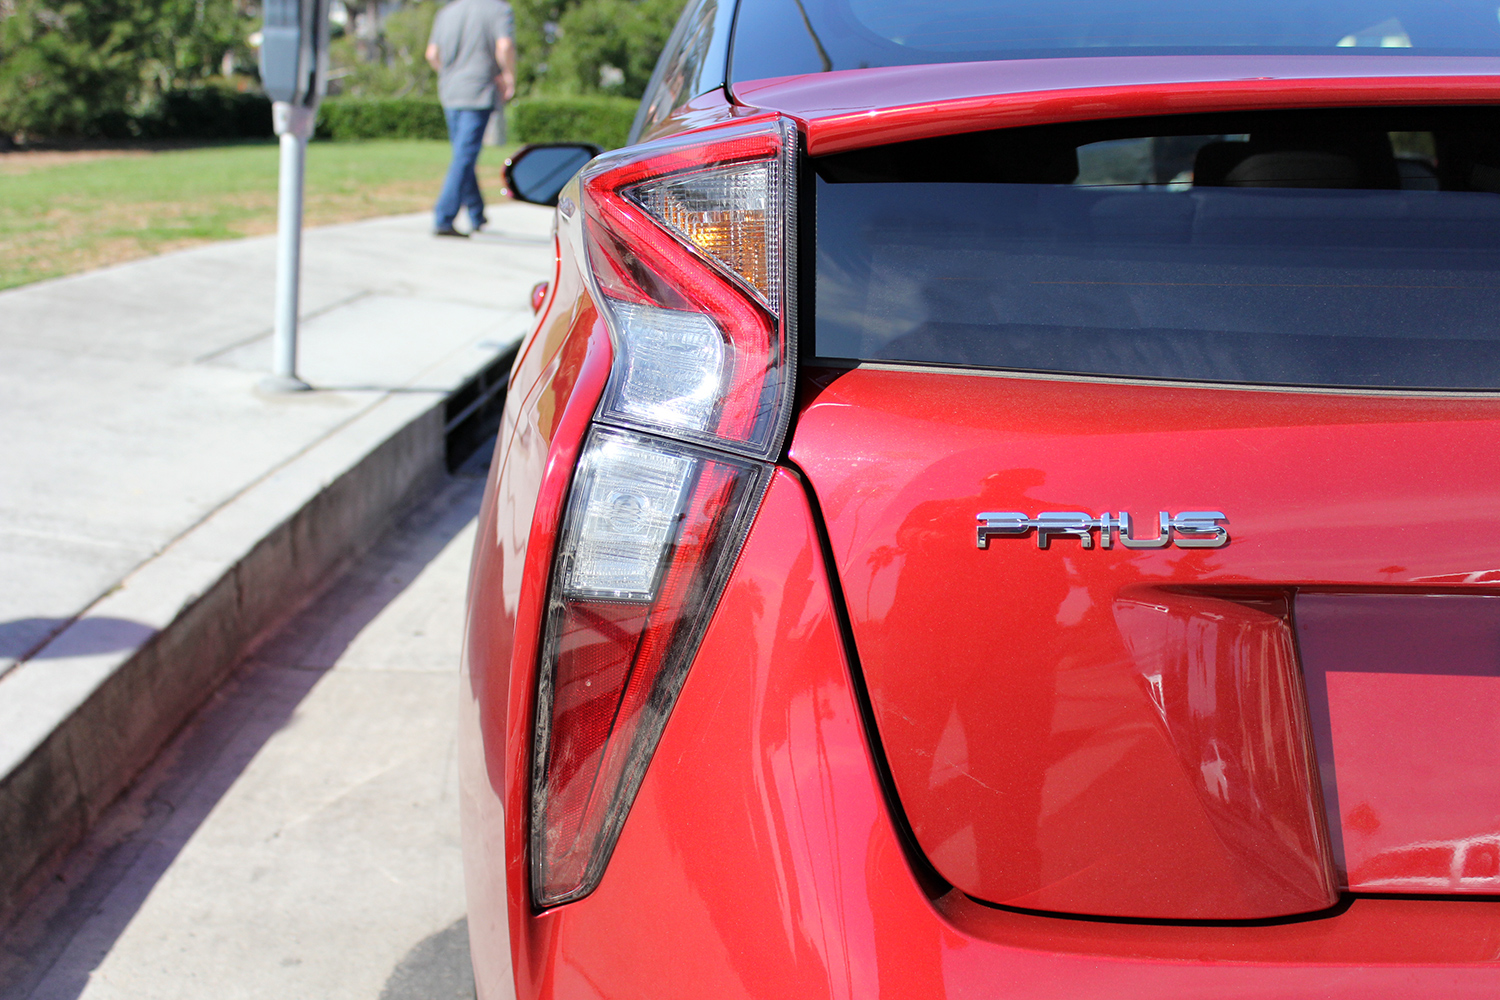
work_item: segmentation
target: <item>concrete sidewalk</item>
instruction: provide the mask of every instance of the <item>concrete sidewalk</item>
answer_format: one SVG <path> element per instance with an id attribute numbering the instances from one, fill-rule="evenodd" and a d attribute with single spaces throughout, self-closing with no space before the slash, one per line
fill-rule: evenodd
<path id="1" fill-rule="evenodd" d="M 529 288 L 551 274 L 550 210 L 504 203 L 490 215 L 495 235 L 473 240 L 436 240 L 425 214 L 309 230 L 304 243 L 302 375 L 318 392 L 273 396 L 257 388 L 268 364 L 274 246 L 270 237 L 222 243 L 0 293 L 0 587 L 0 858 L 0 923 L 91 824 L 260 634 L 289 617 L 441 476 L 445 397 L 507 352 L 530 323 Z"/>

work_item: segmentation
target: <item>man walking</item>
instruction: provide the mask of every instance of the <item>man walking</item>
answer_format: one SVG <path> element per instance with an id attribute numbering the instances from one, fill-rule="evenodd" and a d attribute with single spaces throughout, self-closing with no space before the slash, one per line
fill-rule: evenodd
<path id="1" fill-rule="evenodd" d="M 439 75 L 439 97 L 445 112 L 452 150 L 450 167 L 435 208 L 435 234 L 439 236 L 465 236 L 452 225 L 461 206 L 468 211 L 471 229 L 477 231 L 485 224 L 485 207 L 474 170 L 490 115 L 513 97 L 515 89 L 515 50 L 512 38 L 512 8 L 503 0 L 453 0 L 437 13 L 425 57 Z"/>

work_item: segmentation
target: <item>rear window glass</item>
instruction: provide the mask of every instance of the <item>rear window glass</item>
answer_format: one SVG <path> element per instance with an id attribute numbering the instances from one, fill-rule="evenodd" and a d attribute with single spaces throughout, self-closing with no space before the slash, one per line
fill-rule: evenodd
<path id="1" fill-rule="evenodd" d="M 928 140 L 816 158 L 815 350 L 819 358 L 925 363 L 1015 370 L 1180 380 L 1319 386 L 1485 389 L 1500 387 L 1500 122 L 1493 108 L 1235 114 L 1035 127 Z"/>
<path id="2" fill-rule="evenodd" d="M 1266 53 L 1493 54 L 1500 51 L 1500 21 L 1495 0 L 1319 0 L 1315 2 L 1276 0 L 1047 0 L 797 0 L 742 0 L 737 14 L 731 80 L 740 81 L 823 71 L 937 62 L 1103 55 Z"/>

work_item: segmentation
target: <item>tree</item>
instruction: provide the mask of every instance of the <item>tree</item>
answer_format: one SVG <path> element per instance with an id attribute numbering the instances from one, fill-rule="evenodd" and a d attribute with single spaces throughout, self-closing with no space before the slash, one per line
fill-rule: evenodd
<path id="1" fill-rule="evenodd" d="M 220 73 L 225 53 L 243 47 L 253 22 L 248 11 L 233 0 L 153 0 L 144 0 L 142 6 L 156 6 L 156 14 L 153 26 L 154 42 L 145 72 L 158 93 L 203 81 Z"/>
<path id="2" fill-rule="evenodd" d="M 518 52 L 518 89 L 523 93 L 609 93 L 639 98 L 686 0 L 511 0 L 515 19 L 515 35 Z"/>
<path id="3" fill-rule="evenodd" d="M 517 89 L 519 94 L 527 94 L 537 87 L 539 81 L 548 71 L 548 52 L 557 39 L 558 22 L 567 7 L 577 4 L 578 0 L 510 0 L 514 19 L 513 34 L 517 49 Z"/>
<path id="4" fill-rule="evenodd" d="M 201 81 L 217 74 L 224 53 L 242 44 L 249 27 L 248 13 L 231 0 L 0 0 L 0 133 L 25 136 L 124 134 L 127 121 L 172 89 Z"/>
<path id="5" fill-rule="evenodd" d="M 152 12 L 126 0 L 98 0 L 89 4 L 75 2 L 49 5 L 42 0 L 17 0 L 11 13 L 0 22 L 0 131 L 10 134 L 60 134 L 85 132 L 103 115 L 122 114 L 138 96 L 141 69 L 149 55 Z"/>
<path id="6" fill-rule="evenodd" d="M 349 33 L 335 40 L 330 47 L 330 85 L 338 94 L 357 97 L 400 97 L 433 95 L 436 91 L 436 76 L 425 61 L 424 53 L 435 15 L 440 6 L 438 0 L 418 0 L 394 11 L 382 21 L 372 44 L 364 44 Z"/>
<path id="7" fill-rule="evenodd" d="M 545 88 L 556 93 L 609 93 L 634 98 L 641 98 L 661 51 L 684 4 L 684 0 L 582 0 L 560 16 L 556 41 L 549 54 Z"/>
<path id="8" fill-rule="evenodd" d="M 568 95 L 603 93 L 636 98 L 640 97 L 685 0 L 511 0 L 518 57 L 518 93 Z M 347 34 L 335 40 L 331 49 L 332 81 L 336 94 L 361 97 L 427 96 L 436 92 L 436 78 L 424 62 L 423 53 L 440 0 L 409 0 L 359 39 Z"/>

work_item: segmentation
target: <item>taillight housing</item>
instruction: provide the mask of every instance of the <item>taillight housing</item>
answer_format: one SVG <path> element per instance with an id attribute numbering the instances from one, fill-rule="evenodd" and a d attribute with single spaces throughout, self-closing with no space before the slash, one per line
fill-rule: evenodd
<path id="1" fill-rule="evenodd" d="M 583 897 L 597 885 L 746 533 L 782 447 L 789 416 L 795 359 L 796 129 L 788 119 L 771 116 L 623 150 L 595 159 L 563 193 L 558 212 L 581 251 L 579 265 L 612 338 L 613 366 L 574 473 L 550 581 L 540 653 L 533 746 L 530 846 L 533 902 L 543 908 Z"/>

